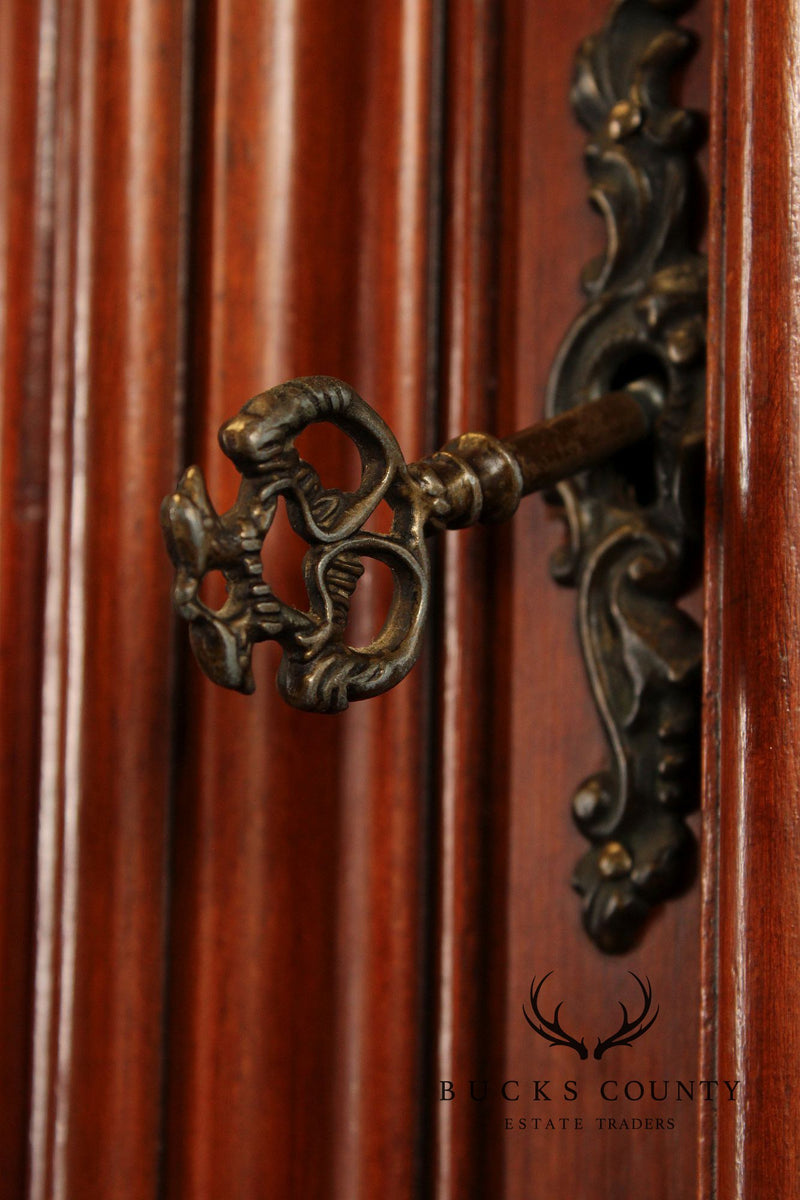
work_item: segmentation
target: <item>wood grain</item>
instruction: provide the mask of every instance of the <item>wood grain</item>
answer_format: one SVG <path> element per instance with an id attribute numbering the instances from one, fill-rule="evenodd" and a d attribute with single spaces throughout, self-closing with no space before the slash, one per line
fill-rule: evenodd
<path id="1" fill-rule="evenodd" d="M 17 3 L 4 5 L 0 14 L 0 59 L 6 65 L 0 76 L 0 329 L 0 443 L 4 451 L 0 467 L 0 533 L 5 575 L 0 597 L 1 712 L 0 737 L 0 1009 L 0 1174 L 11 1195 L 24 1194 L 27 1126 L 30 1091 L 30 994 L 33 958 L 32 940 L 41 713 L 42 633 L 48 479 L 47 474 L 50 385 L 50 344 L 54 85 L 48 66 L 48 5 Z"/>
<path id="2" fill-rule="evenodd" d="M 796 3 L 733 3 L 715 6 L 716 42 L 719 49 L 714 106 L 716 207 L 725 215 L 714 230 L 712 283 L 714 356 L 709 405 L 708 644 L 707 798 L 708 866 L 706 897 L 710 933 L 705 968 L 705 991 L 718 999 L 718 1023 L 712 1025 L 708 1057 L 718 1070 L 741 1080 L 741 1103 L 719 1107 L 718 1130 L 709 1130 L 704 1167 L 710 1193 L 739 1198 L 800 1196 L 800 1150 L 789 1113 L 800 1061 L 796 1016 L 800 1003 L 797 961 L 800 945 L 799 838 L 795 811 L 800 780 L 798 574 L 800 427 L 798 419 L 798 281 L 797 94 L 799 7 Z"/>
<path id="3" fill-rule="evenodd" d="M 604 237 L 587 205 L 581 134 L 567 104 L 576 43 L 604 21 L 607 1 L 284 0 L 162 4 L 152 0 L 11 0 L 0 10 L 0 49 L 11 68 L 0 81 L 0 254 L 5 275 L 0 535 L 14 574 L 0 601 L 3 676 L 0 988 L 0 1164 L 9 1195 L 45 1200 L 482 1198 L 583 1197 L 691 1197 L 714 1177 L 713 1155 L 697 1156 L 697 1108 L 682 1111 L 670 1137 L 602 1133 L 592 1122 L 605 1109 L 582 1102 L 583 1133 L 506 1130 L 505 1119 L 541 1111 L 499 1098 L 502 1080 L 554 1079 L 549 1115 L 573 1117 L 561 1084 L 576 1076 L 585 1098 L 606 1078 L 698 1078 L 698 891 L 665 908 L 635 954 L 607 961 L 586 940 L 568 878 L 584 846 L 569 817 L 571 790 L 606 757 L 574 635 L 575 596 L 551 583 L 546 563 L 562 532 L 533 498 L 508 529 L 452 533 L 439 551 L 434 615 L 421 665 L 394 693 L 331 718 L 290 711 L 275 694 L 276 646 L 256 647 L 256 696 L 225 694 L 202 678 L 168 616 L 171 572 L 156 523 L 157 505 L 187 461 L 201 462 L 218 509 L 231 503 L 238 480 L 216 445 L 216 428 L 251 395 L 294 375 L 325 372 L 348 379 L 390 424 L 410 461 L 471 425 L 508 435 L 540 418 L 551 358 L 582 301 L 578 274 Z M 732 0 L 731 64 L 719 72 L 717 139 L 734 130 L 714 184 L 738 197 L 716 244 L 718 341 L 740 401 L 713 409 L 723 443 L 712 474 L 712 552 L 717 639 L 707 678 L 721 698 L 708 726 L 710 794 L 739 797 L 720 817 L 720 857 L 744 864 L 728 877 L 708 872 L 705 915 L 726 912 L 707 940 L 706 1017 L 713 1032 L 713 989 L 720 983 L 719 1065 L 732 1045 L 750 1075 L 763 1060 L 770 1088 L 783 1088 L 794 1045 L 785 1027 L 774 1046 L 758 1028 L 759 1005 L 776 1020 L 780 987 L 792 1001 L 794 835 L 785 791 L 793 782 L 794 441 L 783 464 L 777 432 L 793 426 L 791 291 L 795 245 L 784 233 L 792 195 L 790 111 L 794 9 L 766 0 L 749 42 L 752 0 Z M 533 1036 L 520 1011 L 532 977 L 553 969 L 552 994 L 583 1033 L 608 1032 L 630 987 L 628 968 L 650 976 L 662 1007 L 657 1028 L 626 1058 L 574 1063 Z M 791 1195 L 792 1151 L 747 1144 L 741 1195 Z M 269 535 L 264 573 L 289 602 L 302 603 L 301 547 L 281 515 Z M 302 449 L 330 485 L 353 480 L 354 460 L 343 440 L 311 431 Z M 720 1195 L 736 1195 L 729 1165 L 743 1136 L 767 1134 L 754 1104 L 721 1129 Z M 389 595 L 384 571 L 369 571 L 359 586 L 353 631 L 364 637 L 378 626 Z M 707 57 L 685 79 L 693 103 L 704 106 Z M 752 279 L 741 270 L 747 228 L 759 232 Z M 782 326 L 749 300 L 775 290 Z M 749 379 L 770 379 L 770 410 L 754 401 Z M 765 904 L 759 880 L 768 860 L 778 891 Z M 782 85 L 761 111 L 754 103 L 773 73 Z M 764 605 L 772 612 L 769 651 L 755 624 Z M 744 491 L 743 463 L 760 489 L 757 510 Z M 488 1081 L 487 1102 L 469 1100 L 469 1080 Z M 709 6 L 701 0 L 693 19 L 708 41 Z M 779 150 L 765 148 L 770 121 L 785 134 Z M 440 1101 L 439 1080 L 453 1080 L 455 1100 Z M 723 277 L 739 300 L 722 305 Z M 748 193 L 747 154 L 758 168 Z"/>
<path id="4" fill-rule="evenodd" d="M 495 580 L 505 539 L 494 528 L 444 536 L 438 550 L 443 601 L 435 628 L 438 650 L 435 685 L 438 701 L 436 740 L 437 825 L 435 839 L 436 933 L 434 975 L 435 1064 L 429 1088 L 433 1134 L 432 1190 L 441 1200 L 485 1194 L 494 1189 L 480 1108 L 474 1106 L 466 1115 L 440 1098 L 438 1082 L 486 1075 L 492 1060 L 492 1020 L 496 999 L 487 983 L 502 942 L 493 926 L 494 838 L 502 826 L 501 773 L 492 750 L 495 726 L 485 703 L 491 695 L 501 710 L 494 674 L 496 627 L 489 617 L 498 598 Z M 498 7 L 471 2 L 448 8 L 444 97 L 441 388 L 442 442 L 470 429 L 493 431 L 496 425 L 498 240 L 500 97 L 500 13 Z"/>
<path id="5" fill-rule="evenodd" d="M 181 346 L 181 216 L 184 30 L 182 5 L 159 6 L 140 0 L 121 6 L 74 0 L 52 9 L 42 33 L 54 39 L 57 90 L 52 375 L 44 642 L 42 769 L 36 897 L 36 964 L 29 1195 L 37 1200 L 56 1197 L 153 1197 L 158 1186 L 163 1046 L 161 1040 L 164 977 L 165 851 L 172 741 L 170 716 L 170 624 L 165 622 L 161 540 L 153 516 L 175 464 L 175 409 L 179 390 Z"/>

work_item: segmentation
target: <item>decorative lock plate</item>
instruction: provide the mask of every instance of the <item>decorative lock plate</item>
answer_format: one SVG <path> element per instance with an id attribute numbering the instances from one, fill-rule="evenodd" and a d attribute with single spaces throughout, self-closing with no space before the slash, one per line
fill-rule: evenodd
<path id="1" fill-rule="evenodd" d="M 571 100 L 578 117 L 591 134 L 585 155 L 593 204 L 606 219 L 606 253 L 584 271 L 583 285 L 589 301 L 561 344 L 549 381 L 546 411 L 555 415 L 610 389 L 637 383 L 660 395 L 660 410 L 651 435 L 636 447 L 560 484 L 557 492 L 569 528 L 569 541 L 550 565 L 557 581 L 577 588 L 579 634 L 590 683 L 609 743 L 611 763 L 582 782 L 573 798 L 573 816 L 592 846 L 577 867 L 573 883 L 583 897 L 586 929 L 603 950 L 622 951 L 630 947 L 654 905 L 683 889 L 693 876 L 696 842 L 684 819 L 699 800 L 699 735 L 702 638 L 700 628 L 679 602 L 698 579 L 701 549 L 704 430 L 706 261 L 694 248 L 703 201 L 694 157 L 704 132 L 699 116 L 673 103 L 674 76 L 694 50 L 695 37 L 673 19 L 690 4 L 665 0 L 621 0 L 601 33 L 584 41 L 578 54 Z"/>
<path id="2" fill-rule="evenodd" d="M 251 653 L 256 642 L 272 639 L 283 647 L 277 685 L 287 701 L 300 708 L 334 713 L 399 683 L 416 660 L 431 589 L 425 537 L 444 529 L 510 518 L 524 494 L 558 484 L 557 501 L 567 520 L 569 539 L 551 566 L 557 581 L 577 587 L 579 632 L 590 681 L 611 749 L 610 765 L 582 782 L 572 801 L 576 821 L 592 845 L 575 872 L 588 932 L 604 951 L 622 951 L 633 943 L 653 906 L 679 891 L 691 876 L 695 845 L 684 818 L 697 804 L 700 630 L 678 603 L 695 578 L 700 540 L 706 280 L 705 262 L 692 248 L 698 200 L 693 156 L 702 132 L 697 117 L 671 102 L 672 75 L 692 51 L 693 39 L 674 19 L 689 6 L 679 0 L 618 0 L 603 31 L 585 41 L 578 54 L 572 104 L 591 136 L 587 151 L 592 200 L 608 224 L 608 250 L 583 276 L 589 302 L 563 340 L 546 393 L 549 419 L 504 441 L 483 433 L 467 433 L 428 458 L 408 465 L 387 425 L 346 383 L 321 376 L 291 381 L 253 398 L 220 431 L 220 445 L 243 475 L 236 503 L 226 514 L 216 514 L 199 468 L 191 467 L 162 506 L 162 525 L 176 572 L 173 596 L 177 611 L 189 621 L 192 646 L 202 668 L 216 684 L 252 692 Z M 263 575 L 262 551 L 281 496 L 293 528 L 309 545 L 303 567 L 309 607 L 303 612 L 281 601 Z M 361 457 L 361 480 L 353 493 L 324 489 L 314 468 L 300 457 L 293 442 L 310 423 L 331 422 L 351 437 Z M 395 591 L 384 626 L 370 646 L 353 648 L 346 640 L 346 617 L 366 557 L 390 567 Z M 202 601 L 199 587 L 210 570 L 223 573 L 228 599 L 217 611 Z M 364 528 L 382 501 L 394 514 L 388 534 Z"/>

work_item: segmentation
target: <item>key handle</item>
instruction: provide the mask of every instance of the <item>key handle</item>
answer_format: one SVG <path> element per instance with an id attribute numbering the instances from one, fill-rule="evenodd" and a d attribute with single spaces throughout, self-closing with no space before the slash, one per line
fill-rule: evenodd
<path id="1" fill-rule="evenodd" d="M 253 397 L 219 431 L 220 446 L 243 476 L 235 503 L 225 514 L 218 514 L 209 498 L 202 471 L 194 465 L 183 474 L 176 489 L 162 504 L 160 521 L 176 572 L 172 598 L 179 614 L 190 622 L 190 641 L 201 668 L 217 684 L 246 693 L 253 692 L 252 651 L 254 643 L 273 639 L 283 648 L 277 687 L 294 707 L 323 712 L 341 712 L 351 700 L 372 697 L 389 689 L 407 674 L 417 657 L 430 594 L 430 570 L 423 529 L 436 501 L 412 477 L 394 436 L 381 417 L 346 384 L 326 376 L 293 380 Z M 262 550 L 282 495 L 292 527 L 309 545 L 302 565 L 310 607 L 305 613 L 279 599 L 263 575 Z M 353 493 L 323 488 L 316 470 L 298 454 L 293 441 L 311 424 L 327 421 L 352 438 L 361 458 L 361 480 Z M 367 647 L 353 647 L 344 637 L 351 599 L 363 570 L 362 558 L 373 558 L 390 568 L 395 587 L 383 628 Z M 228 596 L 221 609 L 212 609 L 199 596 L 202 580 L 212 570 L 223 573 Z M 390 533 L 367 532 L 363 527 L 383 500 L 393 512 Z"/>

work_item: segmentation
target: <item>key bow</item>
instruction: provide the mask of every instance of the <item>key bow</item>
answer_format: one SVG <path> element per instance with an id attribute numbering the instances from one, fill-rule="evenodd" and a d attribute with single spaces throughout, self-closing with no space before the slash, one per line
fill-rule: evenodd
<path id="1" fill-rule="evenodd" d="M 283 650 L 278 676 L 279 691 L 296 708 L 329 712 L 342 711 L 351 700 L 375 696 L 400 682 L 416 661 L 429 598 L 429 564 L 423 530 L 437 499 L 412 478 L 394 435 L 379 415 L 346 384 L 333 378 L 315 376 L 291 381 L 253 397 L 219 431 L 220 446 L 243 476 L 236 500 L 229 511 L 219 516 L 210 501 L 201 469 L 193 465 L 182 475 L 175 492 L 164 500 L 161 511 L 162 528 L 176 572 L 172 598 L 178 613 L 190 622 L 190 640 L 199 665 L 214 682 L 245 693 L 253 692 L 252 646 L 259 641 L 276 640 Z M 262 549 L 281 495 L 292 527 L 310 545 L 302 564 L 310 608 L 304 613 L 280 600 L 263 576 Z M 361 480 L 354 493 L 324 488 L 314 468 L 299 456 L 293 441 L 309 424 L 328 420 L 352 438 L 361 458 Z M 351 597 L 363 572 L 362 558 L 374 558 L 390 568 L 395 588 L 384 626 L 371 644 L 357 649 L 344 639 Z M 213 611 L 198 594 L 204 576 L 217 569 L 224 577 L 228 597 L 221 608 Z M 362 528 L 382 500 L 393 510 L 392 527 L 385 535 Z"/>

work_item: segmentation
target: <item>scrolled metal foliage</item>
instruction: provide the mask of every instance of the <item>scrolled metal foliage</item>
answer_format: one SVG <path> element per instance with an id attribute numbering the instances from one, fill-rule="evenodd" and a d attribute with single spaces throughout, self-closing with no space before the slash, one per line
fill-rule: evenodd
<path id="1" fill-rule="evenodd" d="M 611 750 L 611 765 L 581 783 L 572 801 L 575 820 L 592 845 L 575 870 L 574 885 L 583 896 L 585 928 L 603 949 L 618 953 L 632 946 L 654 905 L 682 890 L 694 873 L 695 841 L 683 818 L 698 805 L 701 633 L 679 603 L 698 573 L 701 522 L 706 272 L 705 260 L 694 248 L 700 199 L 694 156 L 704 131 L 698 115 L 672 103 L 672 76 L 692 53 L 696 39 L 675 20 L 690 5 L 684 0 L 618 0 L 604 29 L 584 42 L 578 54 L 572 96 L 575 112 L 591 134 L 586 153 L 592 202 L 607 223 L 607 251 L 585 269 L 583 283 L 589 301 L 561 344 L 548 386 L 548 412 L 553 415 L 619 386 L 638 390 L 656 409 L 655 437 L 558 486 L 558 504 L 568 523 L 569 543 L 556 554 L 551 567 L 557 581 L 578 588 L 578 626 L 588 674 Z"/>
<path id="2" fill-rule="evenodd" d="M 196 658 L 207 675 L 221 686 L 249 693 L 254 689 L 251 659 L 253 644 L 271 638 L 284 649 L 277 681 L 281 693 L 294 707 L 325 712 L 342 711 L 350 700 L 374 696 L 392 687 L 406 674 L 416 659 L 429 596 L 429 567 L 422 530 L 432 506 L 409 472 L 394 436 L 379 416 L 346 384 L 323 376 L 292 381 L 254 397 L 219 431 L 220 446 L 243 475 L 235 505 L 220 516 L 210 503 L 201 470 L 191 466 L 162 505 L 162 526 L 176 573 L 173 594 L 176 610 L 190 622 L 190 636 Z M 282 602 L 263 577 L 261 550 L 282 495 L 292 527 L 310 546 L 302 564 L 310 608 L 304 613 Z M 323 489 L 316 471 L 299 456 L 293 441 L 310 423 L 327 420 L 352 437 L 363 463 L 360 484 L 354 493 Z M 351 599 L 367 556 L 390 567 L 395 584 L 392 602 L 382 630 L 370 645 L 357 649 L 343 639 Z M 228 596 L 221 610 L 211 610 L 199 596 L 203 576 L 216 569 L 224 576 Z M 366 532 L 362 527 L 382 500 L 394 511 L 389 534 Z"/>

